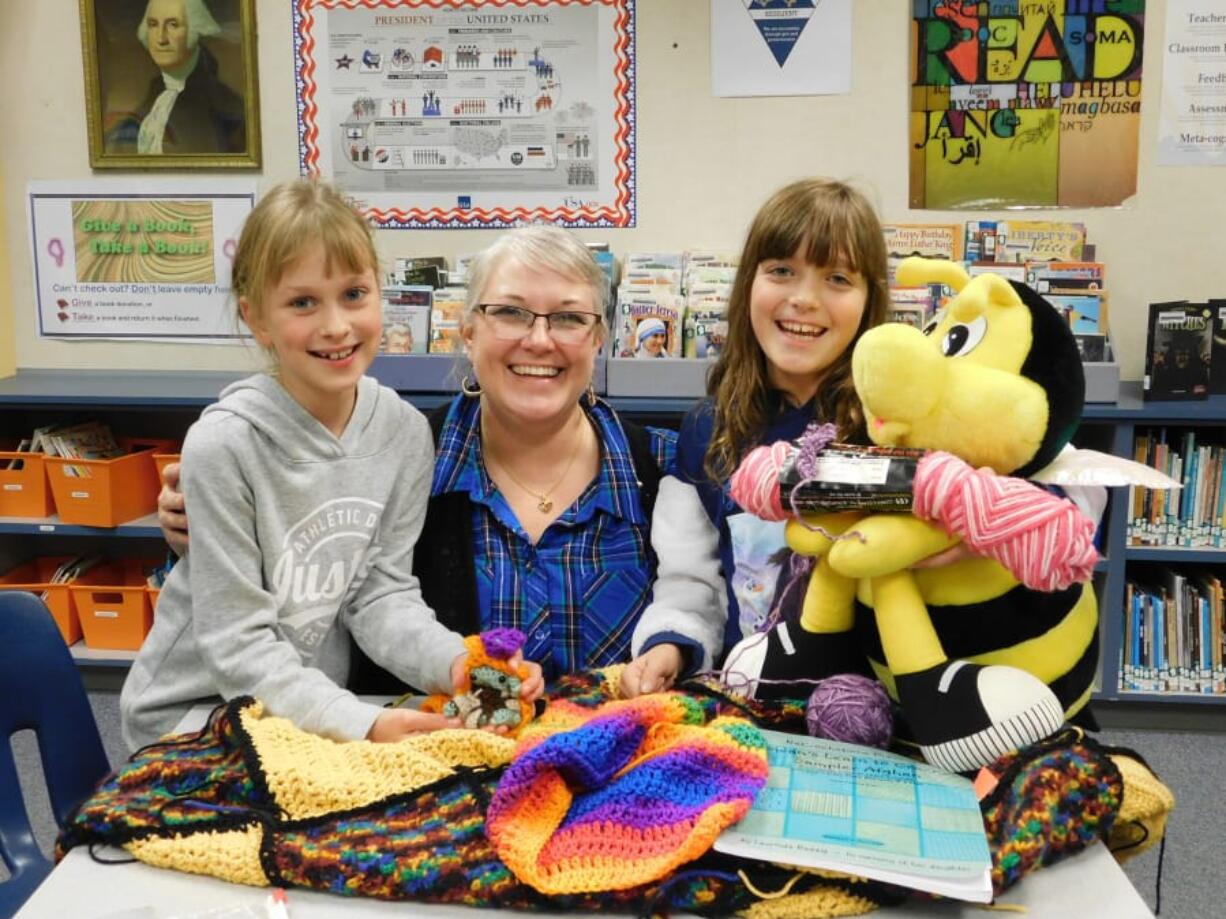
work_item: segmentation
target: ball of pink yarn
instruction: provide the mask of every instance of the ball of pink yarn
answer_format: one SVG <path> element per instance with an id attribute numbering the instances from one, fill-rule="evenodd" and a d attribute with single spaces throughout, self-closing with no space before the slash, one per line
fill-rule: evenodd
<path id="1" fill-rule="evenodd" d="M 808 732 L 812 736 L 865 746 L 888 747 L 892 734 L 893 725 L 890 700 L 882 685 L 875 680 L 858 674 L 841 674 L 821 680 L 814 689 L 806 705 L 806 723 Z"/>

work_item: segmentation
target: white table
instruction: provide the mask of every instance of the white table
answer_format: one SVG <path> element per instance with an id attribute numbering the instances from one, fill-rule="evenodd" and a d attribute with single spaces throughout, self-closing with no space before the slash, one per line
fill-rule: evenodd
<path id="1" fill-rule="evenodd" d="M 269 890 L 228 883 L 217 879 L 151 867 L 141 863 L 106 865 L 94 861 L 85 847 L 72 850 L 21 909 L 15 919 L 186 919 L 206 910 L 245 906 L 261 918 Z M 1088 851 L 1030 875 L 1000 898 L 999 902 L 1025 906 L 1033 919 L 1085 919 L 1092 916 L 1110 916 L 1114 919 L 1153 919 L 1153 915 L 1104 845 L 1094 845 Z M 426 919 L 482 919 L 541 915 L 507 910 L 476 910 L 467 907 L 343 898 L 329 894 L 294 889 L 288 892 L 290 919 L 374 919 L 411 916 Z M 980 919 L 987 915 L 979 905 L 948 901 L 937 903 L 914 903 L 873 912 L 870 916 L 889 917 L 933 916 L 948 919 Z M 180 733 L 200 728 L 211 709 L 203 705 L 191 711 L 176 728 Z M 125 859 L 128 853 L 110 848 L 98 851 L 99 858 Z"/>
<path id="2" fill-rule="evenodd" d="M 246 905 L 260 915 L 269 890 L 226 883 L 216 879 L 150 867 L 144 864 L 104 865 L 94 862 L 84 848 L 72 850 L 17 915 L 17 919 L 181 919 L 206 910 Z M 1085 919 L 1096 916 L 1109 916 L 1113 919 L 1152 919 L 1152 914 L 1104 846 L 1096 845 L 1080 855 L 1034 873 L 1004 895 L 999 902 L 1025 905 L 1032 919 Z M 354 899 L 301 890 L 288 891 L 290 919 L 417 919 L 482 919 L 538 915 L 504 910 L 474 910 L 466 907 Z M 943 902 L 914 904 L 872 912 L 870 916 L 891 917 L 933 916 L 948 919 L 982 919 L 989 914 L 976 905 Z M 99 852 L 100 857 L 123 858 L 127 853 L 109 849 Z"/>

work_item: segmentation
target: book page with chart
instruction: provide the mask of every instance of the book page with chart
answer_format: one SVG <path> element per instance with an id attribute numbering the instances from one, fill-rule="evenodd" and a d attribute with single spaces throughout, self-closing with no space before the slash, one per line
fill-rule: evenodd
<path id="1" fill-rule="evenodd" d="M 728 854 L 838 871 L 965 900 L 991 902 L 990 856 L 977 799 L 970 780 L 903 757 L 872 748 L 765 730 L 771 775 L 746 817 L 719 836 L 713 848 Z"/>

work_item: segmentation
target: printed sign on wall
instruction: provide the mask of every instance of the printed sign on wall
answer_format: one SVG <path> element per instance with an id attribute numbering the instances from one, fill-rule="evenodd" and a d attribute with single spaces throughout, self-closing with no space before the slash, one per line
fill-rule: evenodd
<path id="1" fill-rule="evenodd" d="M 917 209 L 1117 206 L 1135 193 L 1141 104 L 1145 0 L 1102 3 L 1085 0 L 996 0 L 986 3 L 915 0 L 911 31 L 910 205 Z"/>
<path id="2" fill-rule="evenodd" d="M 171 339 L 196 341 L 233 341 L 242 338 L 229 296 L 231 262 L 241 225 L 255 203 L 255 182 L 186 183 L 134 181 L 30 183 L 28 198 L 39 336 L 53 338 Z"/>

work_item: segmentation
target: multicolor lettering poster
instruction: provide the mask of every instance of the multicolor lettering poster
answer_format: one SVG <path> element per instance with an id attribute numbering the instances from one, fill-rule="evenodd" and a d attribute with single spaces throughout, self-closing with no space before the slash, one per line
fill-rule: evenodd
<path id="1" fill-rule="evenodd" d="M 625 227 L 635 225 L 634 0 L 293 0 L 300 166 L 302 173 L 329 176 L 345 189 L 375 226 L 381 229 L 503 227 L 537 219 L 574 227 Z"/>
<path id="2" fill-rule="evenodd" d="M 44 338 L 173 340 L 203 343 L 230 343 L 242 340 L 231 302 L 231 264 L 240 229 L 255 200 L 254 180 L 155 181 L 135 180 L 30 182 L 28 204 L 39 336 Z"/>
<path id="3" fill-rule="evenodd" d="M 911 55 L 910 162 L 910 203 L 913 208 L 950 209 L 1025 207 L 1086 207 L 1119 205 L 1136 192 L 1145 15 L 1145 0 L 992 0 L 986 3 L 957 0 L 913 0 Z"/>

